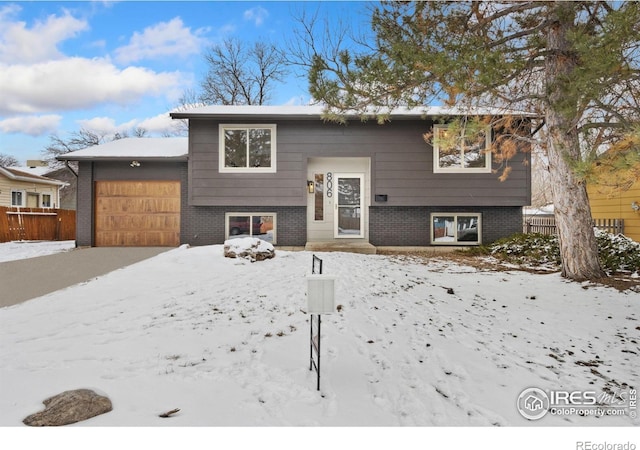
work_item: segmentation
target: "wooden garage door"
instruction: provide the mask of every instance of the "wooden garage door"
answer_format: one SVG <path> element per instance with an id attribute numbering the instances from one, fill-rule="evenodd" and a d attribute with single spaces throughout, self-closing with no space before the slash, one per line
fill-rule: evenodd
<path id="1" fill-rule="evenodd" d="M 180 242 L 180 181 L 97 181 L 95 187 L 95 246 L 178 246 Z"/>

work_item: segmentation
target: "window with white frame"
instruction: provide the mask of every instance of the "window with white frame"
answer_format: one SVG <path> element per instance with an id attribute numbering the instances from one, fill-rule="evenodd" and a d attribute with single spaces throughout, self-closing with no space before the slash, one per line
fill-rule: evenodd
<path id="1" fill-rule="evenodd" d="M 246 237 L 257 237 L 267 242 L 274 244 L 276 243 L 276 213 L 257 212 L 253 213 L 249 212 L 230 212 L 225 214 L 225 233 L 226 239 L 230 239 Z"/>
<path id="2" fill-rule="evenodd" d="M 51 194 L 41 194 L 41 206 L 44 208 L 50 208 L 51 206 L 51 198 L 52 198 Z"/>
<path id="3" fill-rule="evenodd" d="M 219 172 L 276 172 L 276 125 L 253 125 L 219 124 Z"/>
<path id="4" fill-rule="evenodd" d="M 481 213 L 431 213 L 431 245 L 477 245 L 481 244 Z"/>
<path id="5" fill-rule="evenodd" d="M 12 190 L 11 193 L 11 206 L 16 206 L 20 207 L 25 205 L 25 200 L 26 198 L 25 191 L 19 190 Z"/>
<path id="6" fill-rule="evenodd" d="M 491 154 L 489 150 L 491 139 L 491 127 L 466 133 L 464 129 L 460 130 L 446 125 L 434 125 L 433 149 L 434 153 L 434 173 L 491 173 Z"/>

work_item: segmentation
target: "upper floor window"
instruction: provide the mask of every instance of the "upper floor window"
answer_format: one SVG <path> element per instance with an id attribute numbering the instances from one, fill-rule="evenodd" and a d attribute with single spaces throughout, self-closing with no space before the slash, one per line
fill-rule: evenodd
<path id="1" fill-rule="evenodd" d="M 491 154 L 489 150 L 491 139 L 491 127 L 471 133 L 467 133 L 463 131 L 450 129 L 449 125 L 434 125 L 434 137 L 433 141 L 434 159 L 434 173 L 491 173 Z"/>
<path id="2" fill-rule="evenodd" d="M 220 157 L 219 172 L 276 172 L 276 125 L 239 125 L 221 124 L 219 127 Z"/>

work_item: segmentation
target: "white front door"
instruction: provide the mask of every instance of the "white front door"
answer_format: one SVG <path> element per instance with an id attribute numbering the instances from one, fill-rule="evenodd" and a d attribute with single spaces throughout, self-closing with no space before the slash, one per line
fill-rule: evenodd
<path id="1" fill-rule="evenodd" d="M 307 188 L 307 241 L 312 242 L 323 242 L 351 238 L 355 239 L 368 239 L 368 223 L 367 215 L 370 202 L 370 190 L 368 186 L 370 178 L 370 158 L 342 157 L 323 157 L 321 158 L 309 158 L 308 165 L 307 182 L 311 182 L 313 189 Z M 338 211 L 342 214 L 342 219 L 339 219 Z M 339 185 L 341 190 L 339 195 Z M 354 194 L 359 191 L 359 195 Z"/>
<path id="2" fill-rule="evenodd" d="M 334 238 L 364 238 L 364 211 L 363 207 L 364 195 L 363 188 L 364 174 L 351 173 L 349 174 L 335 174 L 335 192 L 336 196 L 334 204 Z"/>

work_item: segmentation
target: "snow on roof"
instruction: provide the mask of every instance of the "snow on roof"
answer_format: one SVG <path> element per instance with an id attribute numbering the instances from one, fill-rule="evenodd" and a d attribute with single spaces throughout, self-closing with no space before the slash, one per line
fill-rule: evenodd
<path id="1" fill-rule="evenodd" d="M 11 168 L 19 170 L 19 171 L 34 175 L 45 176 L 46 176 L 46 174 L 52 170 L 50 167 L 46 166 L 33 167 L 27 166 L 12 166 Z"/>
<path id="2" fill-rule="evenodd" d="M 180 137 L 164 137 L 162 138 L 125 138 L 116 140 L 103 144 L 68 153 L 57 157 L 58 160 L 68 160 L 72 161 L 102 159 L 126 159 L 130 158 L 143 159 L 186 159 L 188 152 L 188 138 Z"/>
<path id="3" fill-rule="evenodd" d="M 214 105 L 210 106 L 198 107 L 189 110 L 170 113 L 172 118 L 179 119 L 194 117 L 258 117 L 305 118 L 320 118 L 324 116 L 325 110 L 325 105 L 282 105 L 278 106 L 254 105 Z M 395 118 L 419 118 L 427 116 L 488 115 L 531 115 L 524 112 L 511 111 L 501 108 L 486 108 L 464 109 L 455 107 L 451 108 L 438 106 L 406 108 L 404 107 L 395 108 L 387 111 L 381 110 L 380 113 L 386 113 Z M 345 113 L 346 116 L 361 117 L 361 113 L 354 111 Z M 375 115 L 376 111 L 372 109 L 370 114 Z"/>
<path id="4" fill-rule="evenodd" d="M 68 185 L 68 183 L 50 178 L 38 175 L 21 170 L 14 167 L 0 167 L 0 173 L 10 179 L 20 181 L 35 182 L 45 184 L 55 185 L 62 186 Z"/>

